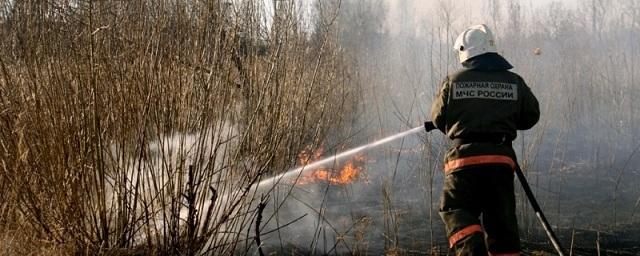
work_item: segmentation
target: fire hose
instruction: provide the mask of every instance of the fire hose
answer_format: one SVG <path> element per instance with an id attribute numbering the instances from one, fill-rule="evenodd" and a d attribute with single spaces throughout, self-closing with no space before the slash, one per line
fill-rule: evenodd
<path id="1" fill-rule="evenodd" d="M 522 170 L 518 164 L 516 164 L 515 172 L 522 186 L 527 198 L 531 205 L 537 217 L 546 233 L 552 244 L 555 249 L 560 256 L 564 256 L 565 254 L 557 238 L 545 216 L 534 195 L 530 187 Z M 436 129 L 435 125 L 431 122 L 425 122 L 424 127 L 427 132 Z"/>

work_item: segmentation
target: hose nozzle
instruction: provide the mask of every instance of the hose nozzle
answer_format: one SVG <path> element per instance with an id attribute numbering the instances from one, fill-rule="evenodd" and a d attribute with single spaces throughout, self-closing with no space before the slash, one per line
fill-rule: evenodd
<path id="1" fill-rule="evenodd" d="M 436 128 L 432 121 L 428 121 L 424 123 L 424 127 L 427 132 L 430 132 L 432 130 L 436 129 Z"/>

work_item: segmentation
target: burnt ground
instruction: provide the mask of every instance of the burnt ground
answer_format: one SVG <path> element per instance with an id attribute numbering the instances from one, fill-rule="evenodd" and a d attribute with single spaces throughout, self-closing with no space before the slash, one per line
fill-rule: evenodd
<path id="1" fill-rule="evenodd" d="M 277 255 L 385 255 L 448 255 L 444 228 L 437 212 L 438 199 L 442 183 L 441 176 L 436 176 L 431 184 L 425 175 L 423 166 L 409 166 L 420 161 L 400 161 L 400 174 L 390 183 L 391 171 L 383 171 L 389 166 L 369 166 L 368 184 L 357 183 L 325 190 L 325 186 L 307 187 L 297 192 L 296 198 L 311 205 L 314 211 L 300 210 L 304 208 L 294 202 L 286 204 L 290 212 L 281 212 L 282 222 L 307 214 L 301 222 L 282 229 L 279 240 L 265 245 L 265 252 Z M 541 173 L 540 178 L 534 173 L 530 175 L 530 183 L 543 209 L 566 251 L 572 250 L 572 255 L 640 255 L 640 219 L 635 215 L 638 190 L 637 183 L 640 179 L 640 173 L 625 176 L 619 186 L 618 201 L 612 200 L 614 188 L 618 187 L 615 180 L 604 174 L 587 171 L 572 173 Z M 522 255 L 555 255 L 554 250 L 530 209 L 527 201 L 518 199 L 518 216 L 521 227 Z M 311 217 L 311 221 L 306 217 L 313 216 L 321 207 L 324 216 L 321 225 Z M 425 187 L 433 190 L 432 200 Z M 389 187 L 390 194 L 385 194 L 385 186 Z M 518 188 L 517 195 L 522 196 Z"/>
<path id="2" fill-rule="evenodd" d="M 596 231 L 575 230 L 574 247 L 571 247 L 571 240 L 565 241 L 565 237 L 561 237 L 566 253 L 571 249 L 572 255 L 590 255 L 635 256 L 640 255 L 640 223 L 623 232 L 609 233 L 600 233 L 599 250 L 598 249 L 598 235 Z M 549 242 L 541 241 L 534 241 L 522 240 L 522 255 L 540 256 L 549 255 L 557 255 Z M 415 248 L 399 249 L 395 251 L 400 255 L 432 255 L 427 247 L 419 248 Z M 386 253 L 383 248 L 372 249 L 371 250 L 356 252 L 337 253 L 333 252 L 332 255 L 381 255 Z M 311 251 L 289 244 L 286 252 L 281 255 L 309 255 Z M 437 255 L 452 255 L 452 253 L 447 254 L 446 244 L 442 243 L 435 246 L 434 251 L 439 252 Z"/>
<path id="3" fill-rule="evenodd" d="M 328 220 L 338 220 L 333 227 L 340 229 L 339 220 L 345 217 L 345 212 L 349 212 L 348 218 L 355 220 L 351 226 L 345 225 L 343 230 L 347 230 L 336 244 L 335 240 L 327 239 L 314 245 L 308 242 L 308 238 L 301 234 L 295 235 L 300 229 L 290 233 L 283 229 L 284 239 L 282 245 L 274 245 L 267 247 L 265 251 L 278 255 L 307 255 L 312 254 L 309 248 L 313 246 L 317 255 L 382 255 L 386 254 L 407 255 L 453 255 L 447 253 L 446 239 L 443 234 L 444 228 L 436 212 L 432 223 L 429 222 L 423 202 L 406 200 L 401 203 L 397 202 L 392 213 L 379 201 L 363 201 L 344 203 L 328 203 L 325 214 Z M 554 228 L 566 251 L 572 250 L 572 255 L 640 255 L 640 222 L 632 225 L 619 226 L 618 230 L 595 230 L 560 228 Z M 555 255 L 553 248 L 547 239 L 542 229 L 538 228 L 526 232 L 522 231 L 522 255 Z M 331 237 L 331 233 L 327 228 L 320 237 Z M 391 220 L 391 215 L 395 215 L 395 220 Z M 388 249 L 394 247 L 398 249 L 392 250 Z"/>
<path id="4" fill-rule="evenodd" d="M 343 191 L 328 192 L 325 204 L 325 220 L 338 230 L 344 230 L 337 242 L 330 237 L 336 237 L 330 228 L 318 229 L 318 242 L 313 244 L 304 233 L 313 232 L 314 228 L 310 226 L 303 229 L 282 229 L 282 243 L 270 244 L 265 249 L 266 254 L 283 255 L 385 255 L 448 255 L 444 230 L 436 210 L 430 220 L 425 200 L 414 200 L 410 199 L 396 200 L 390 205 L 386 205 L 384 200 L 375 200 L 376 196 L 371 196 L 364 200 L 360 198 L 352 198 Z M 640 223 L 619 226 L 614 230 L 606 229 L 554 228 L 566 251 L 572 250 L 572 255 L 640 255 Z M 523 255 L 555 255 L 554 250 L 537 222 L 531 224 L 533 228 L 521 231 L 523 251 Z M 295 211 L 292 216 L 300 213 Z"/>
<path id="5" fill-rule="evenodd" d="M 625 246 L 621 244 L 607 244 L 607 242 L 601 243 L 599 253 L 594 241 L 592 247 L 579 247 L 571 248 L 571 255 L 592 255 L 631 256 L 635 256 L 640 255 L 640 247 L 637 245 Z M 383 250 L 372 250 L 353 252 L 338 252 L 332 251 L 329 253 L 316 252 L 317 255 L 444 255 L 454 255 L 446 250 L 445 244 L 440 244 L 434 248 L 433 253 L 427 248 L 422 250 L 418 249 L 400 249 L 387 251 Z M 534 242 L 522 240 L 522 251 L 521 255 L 528 256 L 538 256 L 557 255 L 550 244 L 542 242 Z M 273 248 L 266 250 L 267 254 L 274 255 L 312 255 L 311 251 L 305 248 L 300 248 L 299 246 L 291 244 L 286 244 L 282 250 Z M 565 251 L 570 252 L 568 247 Z"/>
<path id="6" fill-rule="evenodd" d="M 567 251 L 572 250 L 574 255 L 640 255 L 640 222 L 632 225 L 627 225 L 616 231 L 602 231 L 578 229 L 561 229 L 557 230 L 560 240 Z M 529 242 L 525 241 L 524 246 L 528 252 L 543 251 L 552 251 L 549 244 L 540 240 L 546 237 L 537 237 L 538 241 L 534 242 Z M 571 247 L 573 240 L 573 248 Z"/>

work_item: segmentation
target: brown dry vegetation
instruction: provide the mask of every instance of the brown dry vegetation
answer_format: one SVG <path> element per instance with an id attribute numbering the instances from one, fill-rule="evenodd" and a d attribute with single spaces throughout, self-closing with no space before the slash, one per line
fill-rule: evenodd
<path id="1" fill-rule="evenodd" d="M 61 1 L 13 0 L 0 2 L 0 235 L 0 254 L 146 253 L 193 254 L 206 246 L 212 254 L 227 254 L 247 246 L 242 233 L 222 233 L 223 226 L 239 226 L 242 231 L 250 228 L 257 214 L 250 203 L 258 198 L 248 188 L 261 178 L 292 166 L 300 149 L 322 139 L 328 130 L 348 119 L 355 102 L 353 86 L 346 86 L 349 76 L 335 41 L 331 12 L 324 13 L 313 34 L 304 28 L 290 2 L 280 1 L 270 30 L 265 25 L 262 1 L 245 1 L 240 5 L 226 4 L 222 1 Z M 215 199 L 211 207 L 202 203 L 207 199 Z M 217 197 L 235 191 L 232 197 Z M 179 214 L 187 208 L 186 217 Z"/>

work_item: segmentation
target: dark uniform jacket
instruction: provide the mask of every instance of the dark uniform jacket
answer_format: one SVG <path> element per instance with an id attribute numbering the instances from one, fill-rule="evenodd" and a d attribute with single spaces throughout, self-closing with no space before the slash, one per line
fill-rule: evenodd
<path id="1" fill-rule="evenodd" d="M 433 103 L 431 113 L 432 120 L 435 126 L 453 140 L 460 139 L 470 143 L 456 144 L 454 148 L 450 149 L 445 158 L 445 168 L 447 172 L 462 169 L 467 166 L 476 164 L 491 163 L 493 158 L 498 163 L 505 163 L 506 156 L 513 161 L 510 165 L 515 167 L 516 157 L 510 142 L 517 137 L 517 130 L 524 130 L 529 129 L 537 123 L 540 114 L 538 101 L 524 81 L 518 74 L 508 71 L 512 66 L 502 57 L 496 53 L 487 53 L 470 59 L 462 64 L 465 68 L 448 76 L 443 83 L 442 87 Z"/>

